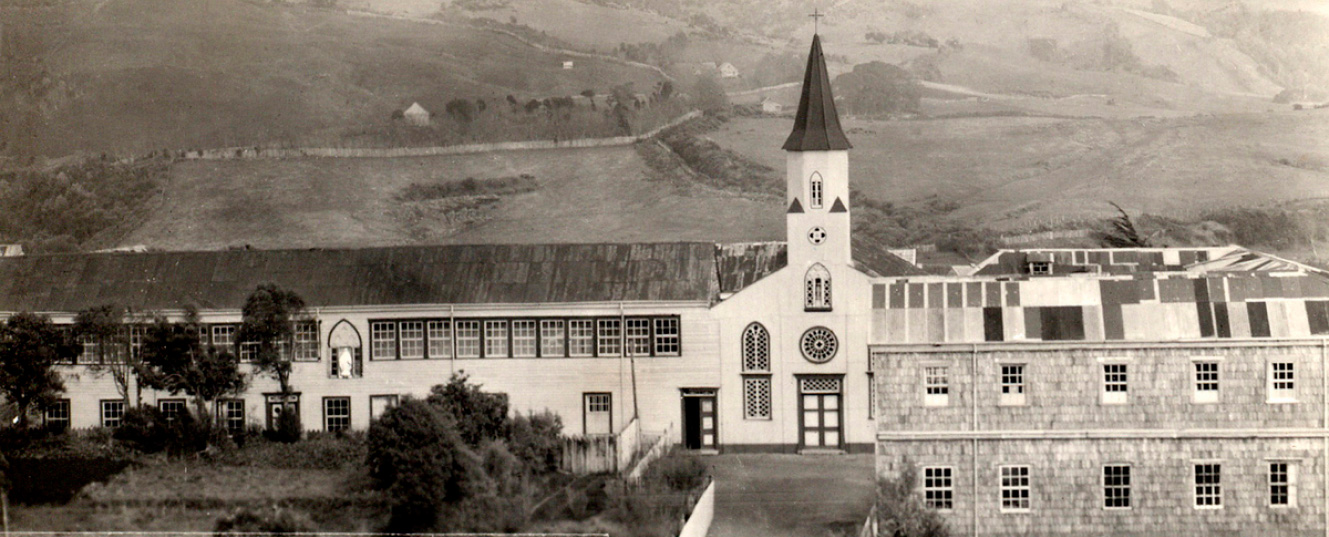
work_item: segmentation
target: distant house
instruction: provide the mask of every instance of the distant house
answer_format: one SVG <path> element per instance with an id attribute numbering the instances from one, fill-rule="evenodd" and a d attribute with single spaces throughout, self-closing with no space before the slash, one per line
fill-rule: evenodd
<path id="1" fill-rule="evenodd" d="M 725 62 L 718 67 L 722 78 L 736 78 L 740 76 L 738 69 L 732 63 Z"/>
<path id="2" fill-rule="evenodd" d="M 574 61 L 568 60 L 562 62 L 562 69 L 566 70 L 570 70 L 573 69 L 574 65 Z"/>
<path id="3" fill-rule="evenodd" d="M 23 256 L 24 252 L 21 244 L 0 244 L 0 257 L 12 257 Z"/>
<path id="4" fill-rule="evenodd" d="M 430 124 L 431 113 L 423 107 L 417 101 L 404 111 L 403 115 L 406 122 L 411 125 L 418 126 L 426 126 Z"/>
<path id="5" fill-rule="evenodd" d="M 768 114 L 779 114 L 782 112 L 783 108 L 782 104 L 775 101 L 769 98 L 766 98 L 761 101 L 761 112 Z"/>

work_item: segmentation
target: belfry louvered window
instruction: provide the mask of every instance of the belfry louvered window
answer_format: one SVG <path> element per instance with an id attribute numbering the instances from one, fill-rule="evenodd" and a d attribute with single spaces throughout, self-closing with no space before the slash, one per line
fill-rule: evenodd
<path id="1" fill-rule="evenodd" d="M 770 372 L 771 368 L 770 357 L 770 337 L 768 332 L 761 324 L 753 322 L 742 333 L 741 341 L 744 400 L 744 419 L 771 419 L 772 413 L 771 393 L 772 387 Z"/>
<path id="2" fill-rule="evenodd" d="M 805 311 L 831 311 L 831 277 L 829 271 L 820 264 L 815 264 L 807 272 L 805 278 Z"/>

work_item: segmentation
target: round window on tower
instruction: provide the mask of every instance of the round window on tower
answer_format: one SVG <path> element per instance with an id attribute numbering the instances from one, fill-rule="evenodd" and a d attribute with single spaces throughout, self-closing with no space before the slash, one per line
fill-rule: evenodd
<path id="1" fill-rule="evenodd" d="M 836 337 L 830 329 L 823 327 L 815 327 L 807 330 L 803 335 L 800 342 L 800 348 L 805 358 L 810 362 L 819 364 L 828 362 L 834 357 L 838 349 L 838 342 Z"/>
<path id="2" fill-rule="evenodd" d="M 819 226 L 815 226 L 808 233 L 808 237 L 811 243 L 815 245 L 823 244 L 827 237 L 827 233 L 825 229 Z"/>

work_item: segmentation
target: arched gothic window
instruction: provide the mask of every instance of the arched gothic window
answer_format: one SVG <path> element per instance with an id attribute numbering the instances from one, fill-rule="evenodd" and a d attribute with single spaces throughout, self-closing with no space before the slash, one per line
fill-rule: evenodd
<path id="1" fill-rule="evenodd" d="M 823 208 L 823 203 L 824 188 L 822 176 L 818 172 L 814 172 L 811 177 L 810 181 L 809 202 L 810 208 Z"/>
<path id="2" fill-rule="evenodd" d="M 831 279 L 829 271 L 820 264 L 814 264 L 807 272 L 805 278 L 805 311 L 828 311 L 832 309 L 831 294 Z"/>
<path id="3" fill-rule="evenodd" d="M 744 372 L 770 372 L 770 340 L 768 331 L 760 324 L 754 322 L 745 329 L 742 335 L 742 355 L 743 361 L 742 366 Z"/>

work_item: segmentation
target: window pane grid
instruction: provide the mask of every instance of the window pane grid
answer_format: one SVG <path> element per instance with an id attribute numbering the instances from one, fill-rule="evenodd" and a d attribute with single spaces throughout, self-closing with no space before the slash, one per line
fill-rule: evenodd
<path id="1" fill-rule="evenodd" d="M 1003 365 L 1001 368 L 1001 394 L 1024 394 L 1024 365 Z"/>
<path id="2" fill-rule="evenodd" d="M 540 323 L 540 354 L 544 357 L 560 357 L 565 356 L 565 338 L 564 321 L 560 320 L 542 320 Z"/>
<path id="3" fill-rule="evenodd" d="M 71 412 L 70 400 L 66 399 L 60 399 L 50 404 L 45 410 L 44 416 L 46 425 L 49 427 L 59 429 L 69 429 Z"/>
<path id="4" fill-rule="evenodd" d="M 572 320 L 568 321 L 569 342 L 569 356 L 592 356 L 595 350 L 594 343 L 595 329 L 593 320 L 585 319 L 587 320 Z"/>
<path id="5" fill-rule="evenodd" d="M 1219 378 L 1217 362 L 1195 362 L 1196 378 L 1196 391 L 1217 391 Z"/>
<path id="6" fill-rule="evenodd" d="M 621 324 L 619 319 L 601 319 L 597 321 L 598 328 L 597 337 L 597 355 L 602 356 L 619 356 L 622 352 L 622 339 Z"/>
<path id="7" fill-rule="evenodd" d="M 101 401 L 101 422 L 102 427 L 113 428 L 120 426 L 125 410 L 125 402 L 121 400 Z"/>
<path id="8" fill-rule="evenodd" d="M 488 358 L 508 356 L 508 325 L 507 321 L 484 321 L 484 356 Z"/>
<path id="9" fill-rule="evenodd" d="M 427 352 L 429 358 L 446 358 L 451 357 L 451 334 L 450 323 L 447 321 L 429 321 L 427 324 Z"/>
<path id="10" fill-rule="evenodd" d="M 1272 462 L 1269 468 L 1270 498 L 1270 505 L 1279 506 L 1286 506 L 1291 504 L 1291 492 L 1290 463 L 1286 462 Z"/>
<path id="11" fill-rule="evenodd" d="M 930 367 L 925 367 L 925 390 L 928 395 L 943 395 L 948 394 L 947 367 L 941 366 L 934 366 Z"/>
<path id="12" fill-rule="evenodd" d="M 1104 364 L 1104 391 L 1111 393 L 1123 393 L 1127 392 L 1128 385 L 1127 368 L 1127 364 Z"/>
<path id="13" fill-rule="evenodd" d="M 1289 362 L 1272 363 L 1272 372 L 1273 390 L 1278 391 L 1289 392 L 1293 390 L 1295 385 L 1294 376 L 1294 364 Z"/>
<path id="14" fill-rule="evenodd" d="M 610 412 L 611 398 L 610 394 L 586 394 L 586 403 L 587 411 L 593 413 L 605 413 Z"/>
<path id="15" fill-rule="evenodd" d="M 294 330 L 294 335 L 295 349 L 294 360 L 299 361 L 319 361 L 319 334 L 317 322 L 311 321 L 303 321 L 295 323 Z"/>
<path id="16" fill-rule="evenodd" d="M 371 359 L 376 360 L 397 359 L 396 336 L 396 324 L 391 322 L 375 322 L 371 324 Z"/>
<path id="17" fill-rule="evenodd" d="M 630 318 L 626 320 L 625 332 L 626 334 L 626 349 L 630 356 L 645 356 L 650 355 L 651 348 L 650 345 L 650 320 L 641 318 Z"/>
<path id="18" fill-rule="evenodd" d="M 1131 467 L 1124 465 L 1110 465 L 1103 468 L 1104 508 L 1131 508 Z"/>
<path id="19" fill-rule="evenodd" d="M 770 371 L 769 340 L 769 333 L 763 326 L 753 323 L 744 332 L 742 338 L 743 371 L 766 372 Z"/>
<path id="20" fill-rule="evenodd" d="M 229 434 L 238 434 L 244 432 L 245 426 L 245 408 L 243 400 L 235 399 L 230 400 L 219 401 L 221 421 Z"/>
<path id="21" fill-rule="evenodd" d="M 512 355 L 515 357 L 536 357 L 538 339 L 537 322 L 533 320 L 515 320 L 511 322 L 512 328 Z"/>
<path id="22" fill-rule="evenodd" d="M 924 467 L 923 472 L 923 486 L 925 505 L 930 508 L 937 509 L 953 509 L 953 480 L 952 475 L 953 469 L 949 467 Z"/>
<path id="23" fill-rule="evenodd" d="M 479 321 L 456 321 L 456 338 L 457 356 L 461 358 L 474 358 L 480 356 L 480 333 L 481 329 Z"/>
<path id="24" fill-rule="evenodd" d="M 1030 489 L 1029 466 L 1002 466 L 1000 470 L 1000 477 L 1001 509 L 1006 510 L 1028 510 L 1030 506 Z"/>
<path id="25" fill-rule="evenodd" d="M 679 319 L 667 317 L 665 318 L 654 318 L 654 355 L 659 356 L 672 356 L 680 354 L 679 335 Z"/>
<path id="26" fill-rule="evenodd" d="M 180 400 L 163 400 L 158 402 L 158 408 L 166 420 L 172 421 L 178 418 L 180 414 L 186 411 L 185 402 Z"/>
<path id="27" fill-rule="evenodd" d="M 425 334 L 423 321 L 403 321 L 398 324 L 398 328 L 400 341 L 400 357 L 403 359 L 422 359 L 424 356 L 424 338 Z"/>
<path id="28" fill-rule="evenodd" d="M 331 432 L 347 430 L 350 426 L 350 398 L 337 397 L 335 398 L 324 398 L 325 430 Z"/>
<path id="29" fill-rule="evenodd" d="M 1194 466 L 1195 490 L 1195 507 L 1221 507 L 1222 503 L 1221 488 L 1221 464 L 1198 464 Z"/>

